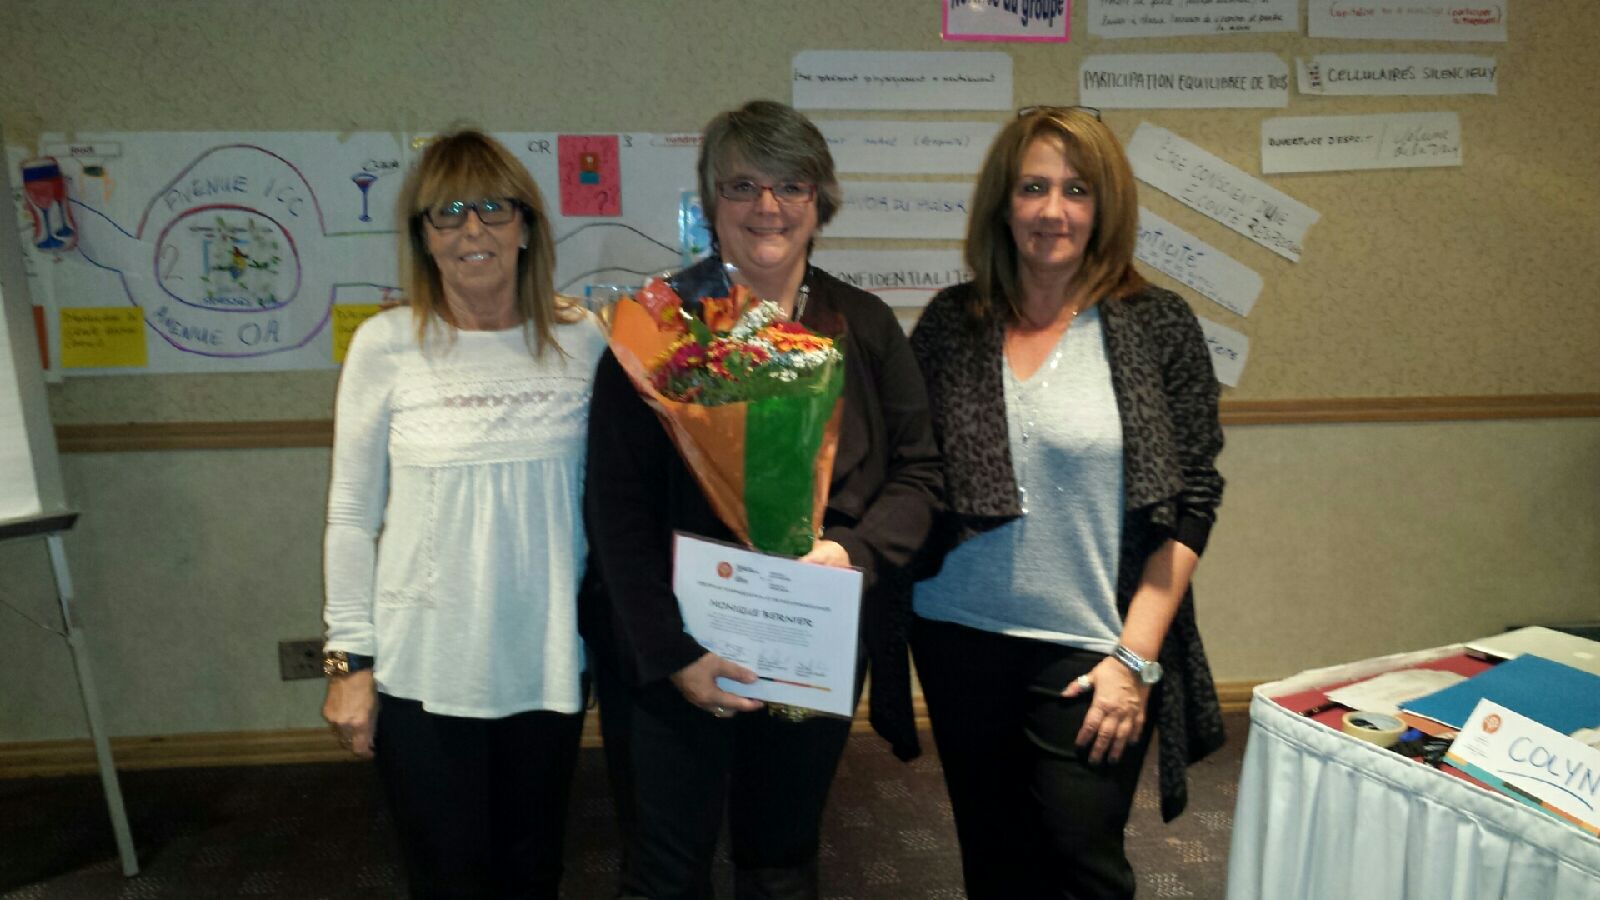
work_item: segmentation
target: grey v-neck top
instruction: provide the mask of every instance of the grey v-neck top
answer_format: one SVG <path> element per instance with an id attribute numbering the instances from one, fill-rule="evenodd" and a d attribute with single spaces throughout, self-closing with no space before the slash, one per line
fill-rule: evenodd
<path id="1" fill-rule="evenodd" d="M 987 631 L 1054 642 L 1109 654 L 1122 630 L 1114 592 L 1123 519 L 1123 439 L 1098 307 L 1092 306 L 1079 315 L 1042 366 L 1027 379 L 1017 379 L 1007 361 L 1003 361 L 1006 414 L 1011 455 L 1024 516 L 962 542 L 947 557 L 939 576 L 916 584 L 913 607 L 918 615 Z"/>

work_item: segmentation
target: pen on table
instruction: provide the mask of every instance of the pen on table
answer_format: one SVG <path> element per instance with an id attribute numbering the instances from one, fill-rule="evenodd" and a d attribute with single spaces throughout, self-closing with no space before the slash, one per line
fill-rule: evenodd
<path id="1" fill-rule="evenodd" d="M 1331 701 L 1326 701 L 1301 711 L 1300 715 L 1307 717 L 1313 717 L 1318 714 L 1340 707 L 1342 704 Z"/>

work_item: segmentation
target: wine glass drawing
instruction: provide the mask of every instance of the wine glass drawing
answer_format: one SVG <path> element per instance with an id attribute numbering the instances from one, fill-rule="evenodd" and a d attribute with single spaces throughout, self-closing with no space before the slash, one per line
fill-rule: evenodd
<path id="1" fill-rule="evenodd" d="M 34 243 L 38 249 L 50 251 L 71 250 L 76 244 L 76 234 L 67 205 L 67 185 L 58 163 L 53 157 L 39 157 L 23 161 L 21 168 L 25 195 L 30 205 L 37 211 L 42 222 L 35 226 Z M 51 227 L 51 209 L 56 209 L 59 226 Z"/>
<path id="2" fill-rule="evenodd" d="M 361 192 L 362 200 L 362 210 L 359 220 L 363 222 L 370 222 L 371 218 L 368 211 L 368 195 L 370 187 L 379 177 L 364 170 L 351 175 L 351 179 Z"/>

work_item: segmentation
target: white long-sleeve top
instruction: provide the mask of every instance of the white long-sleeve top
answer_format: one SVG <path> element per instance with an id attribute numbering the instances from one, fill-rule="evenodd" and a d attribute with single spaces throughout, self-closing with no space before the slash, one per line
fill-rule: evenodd
<path id="1" fill-rule="evenodd" d="M 326 648 L 374 656 L 377 687 L 388 695 L 420 701 L 432 713 L 469 717 L 499 717 L 534 709 L 574 713 L 581 708 L 580 679 L 585 664 L 576 622 L 576 596 L 586 553 L 581 508 L 586 427 L 595 365 L 606 344 L 593 317 L 553 329 L 565 356 L 550 347 L 536 360 L 521 326 L 502 331 L 456 331 L 451 340 L 430 334 L 425 350 L 419 345 L 410 311 L 400 308 L 375 315 L 357 330 L 347 354 L 336 403 L 334 450 L 325 539 Z"/>

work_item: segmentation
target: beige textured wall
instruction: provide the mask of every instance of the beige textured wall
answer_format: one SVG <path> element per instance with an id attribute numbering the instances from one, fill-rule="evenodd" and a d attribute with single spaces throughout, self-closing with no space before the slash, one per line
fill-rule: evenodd
<path id="1" fill-rule="evenodd" d="M 1322 212 L 1300 265 L 1287 262 L 1148 189 L 1148 206 L 1261 272 L 1268 285 L 1254 315 L 1242 321 L 1186 291 L 1201 313 L 1249 333 L 1253 354 L 1237 399 L 1600 392 L 1600 258 L 1593 252 L 1600 227 L 1600 70 L 1589 64 L 1600 8 L 1583 0 L 1549 0 L 1515 7 L 1506 46 L 1314 41 L 1298 35 L 1105 42 L 1090 38 L 1077 9 L 1069 46 L 999 46 L 1015 58 L 1017 104 L 1074 101 L 1077 64 L 1087 53 L 1432 51 L 1494 53 L 1502 64 L 1498 98 L 1293 98 L 1288 110 L 1107 112 L 1107 120 L 1124 137 L 1147 118 L 1253 172 L 1263 117 L 1445 109 L 1462 114 L 1466 164 L 1462 169 L 1278 176 L 1271 183 Z M 722 0 L 391 2 L 114 2 L 0 3 L 0 119 L 13 141 L 54 130 L 425 130 L 463 119 L 503 129 L 694 131 L 711 113 L 755 96 L 788 97 L 788 60 L 797 49 L 939 49 L 935 4 L 924 0 L 765 2 Z M 1518 621 L 1600 618 L 1600 421 L 1232 428 L 1222 466 L 1230 481 L 1220 528 L 1199 576 L 1203 623 L 1220 680 L 1268 679 L 1315 665 L 1472 636 Z M 86 515 L 69 543 L 83 616 L 114 735 L 315 725 L 320 685 L 276 680 L 275 641 L 319 632 L 320 536 L 326 450 L 73 454 L 63 459 L 69 495 Z M 52 411 L 60 424 L 328 417 L 332 374 L 80 378 L 52 388 Z M 69 661 L 60 642 L 0 608 L 0 742 L 82 735 Z M 48 623 L 52 596 L 42 548 L 0 546 L 0 598 Z"/>

